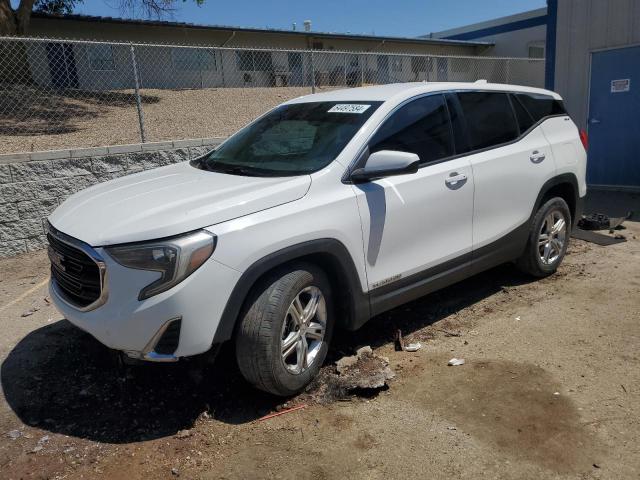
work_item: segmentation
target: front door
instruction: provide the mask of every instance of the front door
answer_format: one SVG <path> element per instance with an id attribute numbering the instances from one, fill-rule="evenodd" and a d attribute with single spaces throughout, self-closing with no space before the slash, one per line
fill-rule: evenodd
<path id="1" fill-rule="evenodd" d="M 302 54 L 298 52 L 288 52 L 288 62 L 290 74 L 289 85 L 292 86 L 303 86 L 303 63 Z"/>
<path id="2" fill-rule="evenodd" d="M 389 78 L 389 56 L 377 56 L 377 60 L 378 84 L 384 84 L 389 83 L 390 79 Z"/>
<path id="3" fill-rule="evenodd" d="M 588 126 L 589 142 L 587 176 L 587 183 L 597 185 L 640 186 L 640 118 L 640 47 L 629 47 L 593 53 L 592 57 L 589 113 Z"/>
<path id="4" fill-rule="evenodd" d="M 52 43 L 46 44 L 46 49 L 51 81 L 52 86 L 59 89 L 78 88 L 79 84 L 73 49 L 73 45 L 66 43 Z"/>
<path id="5" fill-rule="evenodd" d="M 415 153 L 420 157 L 422 166 L 417 173 L 385 178 L 362 184 L 354 185 L 361 217 L 368 283 L 371 290 L 423 276 L 436 275 L 439 268 L 447 268 L 457 261 L 467 261 L 472 247 L 473 181 L 471 166 L 466 158 L 447 159 L 453 156 L 453 143 L 448 115 L 443 95 L 437 94 L 418 98 L 400 108 L 387 119 L 369 143 L 370 153 L 382 150 L 391 150 Z"/>

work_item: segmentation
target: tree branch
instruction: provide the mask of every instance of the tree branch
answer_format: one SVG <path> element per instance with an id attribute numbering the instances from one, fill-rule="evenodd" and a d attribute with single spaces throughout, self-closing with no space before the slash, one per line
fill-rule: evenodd
<path id="1" fill-rule="evenodd" d="M 150 17 L 161 18 L 166 14 L 175 11 L 174 5 L 176 0 L 120 0 L 121 10 L 127 10 L 132 13 L 135 13 L 136 7 L 140 6 L 147 17 L 152 18 Z"/>

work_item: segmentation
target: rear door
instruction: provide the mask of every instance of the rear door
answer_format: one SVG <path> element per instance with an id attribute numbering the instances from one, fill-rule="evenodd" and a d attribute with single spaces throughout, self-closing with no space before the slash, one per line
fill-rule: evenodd
<path id="1" fill-rule="evenodd" d="M 458 92 L 456 96 L 465 121 L 469 153 L 468 158 L 473 171 L 475 191 L 474 195 L 473 238 L 474 257 L 489 257 L 507 258 L 517 254 L 522 245 L 522 238 L 528 233 L 528 221 L 538 194 L 543 184 L 554 175 L 556 169 L 549 144 L 540 128 L 535 127 L 533 120 L 525 109 L 510 94 L 502 92 L 478 91 L 474 92 Z"/>
<path id="2" fill-rule="evenodd" d="M 370 153 L 382 150 L 393 150 L 415 153 L 420 157 L 421 167 L 417 173 L 392 177 L 354 185 L 361 217 L 368 282 L 371 290 L 417 275 L 436 275 L 439 268 L 446 269 L 454 263 L 470 259 L 472 244 L 473 177 L 469 161 L 465 158 L 455 158 L 452 132 L 446 103 L 441 93 L 412 100 L 391 114 L 368 143 Z"/>

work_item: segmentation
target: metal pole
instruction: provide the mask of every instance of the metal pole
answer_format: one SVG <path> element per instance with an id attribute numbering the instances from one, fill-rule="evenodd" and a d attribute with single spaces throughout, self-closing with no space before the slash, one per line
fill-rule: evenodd
<path id="1" fill-rule="evenodd" d="M 347 77 L 348 59 L 348 55 L 346 54 L 344 54 L 344 86 L 347 86 Z"/>
<path id="2" fill-rule="evenodd" d="M 316 89 L 315 75 L 314 66 L 314 59 L 313 50 L 311 50 L 310 53 L 310 59 L 311 77 L 311 81 L 312 93 L 315 93 Z"/>
<path id="3" fill-rule="evenodd" d="M 142 108 L 140 92 L 140 85 L 138 72 L 134 45 L 130 44 L 131 57 L 133 68 L 134 80 L 136 99 L 136 103 L 138 115 L 140 132 L 141 140 L 142 144 L 146 142 L 145 136 L 144 121 L 144 116 Z"/>
<path id="4" fill-rule="evenodd" d="M 222 87 L 224 88 L 225 86 L 225 82 L 224 63 L 224 58 L 223 51 L 221 50 L 219 50 L 220 63 L 220 67 L 222 83 Z"/>
<path id="5" fill-rule="evenodd" d="M 360 86 L 363 86 L 364 84 L 364 61 L 366 58 L 367 57 L 360 56 L 359 60 L 360 66 Z"/>

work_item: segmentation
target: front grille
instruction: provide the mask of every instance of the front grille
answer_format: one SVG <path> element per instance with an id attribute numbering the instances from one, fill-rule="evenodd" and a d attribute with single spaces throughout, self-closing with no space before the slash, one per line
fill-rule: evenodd
<path id="1" fill-rule="evenodd" d="M 97 301 L 101 295 L 101 272 L 95 261 L 88 255 L 80 249 L 60 240 L 49 232 L 47 236 L 49 244 L 49 255 L 51 262 L 51 276 L 68 301 L 79 307 L 85 307 Z"/>

